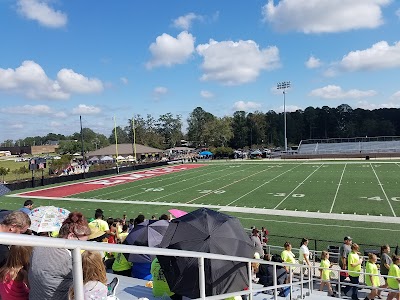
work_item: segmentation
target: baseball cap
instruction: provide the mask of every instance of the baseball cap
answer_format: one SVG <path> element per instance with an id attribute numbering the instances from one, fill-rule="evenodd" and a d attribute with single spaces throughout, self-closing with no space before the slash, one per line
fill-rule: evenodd
<path id="1" fill-rule="evenodd" d="M 352 240 L 353 239 L 349 236 L 345 236 L 344 239 L 344 241 L 348 240 Z"/>

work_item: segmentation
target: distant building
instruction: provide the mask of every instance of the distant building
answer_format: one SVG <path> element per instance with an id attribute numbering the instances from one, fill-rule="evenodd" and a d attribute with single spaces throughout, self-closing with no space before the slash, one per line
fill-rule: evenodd
<path id="1" fill-rule="evenodd" d="M 55 153 L 57 149 L 60 146 L 56 145 L 39 145 L 37 146 L 22 146 L 4 147 L 0 147 L 0 151 L 10 151 L 12 155 L 19 155 L 24 154 L 37 155 L 42 154 Z"/>

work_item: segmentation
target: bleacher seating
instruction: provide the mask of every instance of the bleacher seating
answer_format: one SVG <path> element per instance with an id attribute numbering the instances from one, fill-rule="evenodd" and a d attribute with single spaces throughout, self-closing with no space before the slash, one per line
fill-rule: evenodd
<path id="1" fill-rule="evenodd" d="M 343 143 L 342 141 L 336 139 L 334 143 L 330 140 L 308 141 L 303 141 L 301 142 L 298 150 L 298 154 L 302 155 L 307 154 L 344 154 L 367 153 L 396 153 L 400 152 L 400 139 L 394 138 L 391 140 L 385 140 L 383 137 L 382 140 L 370 140 L 367 138 L 355 138 L 353 139 L 343 139 Z"/>

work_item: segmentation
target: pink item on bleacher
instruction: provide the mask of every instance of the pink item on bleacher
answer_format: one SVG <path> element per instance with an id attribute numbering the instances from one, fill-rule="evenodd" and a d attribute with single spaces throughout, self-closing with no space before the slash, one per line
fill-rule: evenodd
<path id="1" fill-rule="evenodd" d="M 176 218 L 178 218 L 187 214 L 187 212 L 177 209 L 169 209 L 171 210 L 167 210 Z"/>

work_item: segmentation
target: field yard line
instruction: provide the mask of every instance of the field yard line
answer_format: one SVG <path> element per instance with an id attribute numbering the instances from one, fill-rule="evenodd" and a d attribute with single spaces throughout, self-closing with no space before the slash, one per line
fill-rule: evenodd
<path id="1" fill-rule="evenodd" d="M 205 176 L 209 176 L 207 175 L 219 172 L 224 171 L 229 168 L 227 168 L 222 170 L 218 169 L 217 170 L 212 172 L 208 172 L 204 174 L 200 175 L 199 176 L 187 179 L 187 180 L 196 179 Z M 122 199 L 126 199 L 130 197 L 140 195 L 148 192 L 144 191 L 139 193 L 129 195 L 129 196 L 119 198 L 122 200 Z M 172 184 L 163 185 L 163 187 L 171 186 L 172 185 L 178 184 L 182 181 L 176 181 L 174 182 L 170 183 Z M 142 186 L 140 185 L 141 186 L 136 186 L 123 189 L 120 189 L 114 192 L 117 192 L 125 190 L 133 189 L 134 188 Z M 189 174 L 185 174 L 186 176 Z M 156 200 L 159 199 L 158 197 Z M 149 182 L 148 184 L 150 184 Z"/>
<path id="2" fill-rule="evenodd" d="M 247 220 L 261 221 L 266 222 L 283 223 L 301 225 L 306 225 L 322 227 L 330 227 L 328 228 L 335 227 L 343 228 L 358 229 L 366 230 L 383 231 L 396 232 L 400 232 L 400 230 L 383 228 L 359 227 L 357 226 L 354 227 L 349 225 L 325 224 L 321 223 L 319 223 L 296 222 L 296 221 L 275 220 L 262 219 L 256 218 L 243 217 L 237 216 L 237 218 Z"/>
<path id="3" fill-rule="evenodd" d="M 266 184 L 277 178 L 278 178 L 288 172 L 291 171 L 301 165 L 302 164 L 298 164 L 298 165 L 280 174 L 266 182 L 265 182 L 252 190 L 249 192 L 241 196 L 235 200 L 227 204 L 227 206 L 228 206 L 234 203 L 244 197 L 251 193 L 260 188 Z"/>
<path id="4" fill-rule="evenodd" d="M 158 200 L 168 196 L 173 195 L 180 192 L 184 191 L 203 184 L 208 181 L 205 181 L 200 183 L 189 187 L 184 189 L 179 190 L 175 192 L 162 196 L 158 198 L 152 199 L 154 200 Z M 221 178 L 232 175 L 233 174 L 238 173 L 244 170 L 238 170 L 238 171 L 230 173 L 220 177 Z M 194 178 L 192 179 L 197 179 L 198 177 Z M 185 203 L 189 203 L 191 202 L 187 202 Z M 207 175 L 210 174 L 209 172 Z M 180 183 L 179 181 L 178 183 Z"/>
<path id="5" fill-rule="evenodd" d="M 33 196 L 29 198 L 35 199 L 78 202 L 100 203 L 130 204 L 178 207 L 191 207 L 196 208 L 207 207 L 213 209 L 218 209 L 222 212 L 229 212 L 249 214 L 266 215 L 293 217 L 299 218 L 340 220 L 361 222 L 393 224 L 400 224 L 400 218 L 387 216 L 381 217 L 383 216 L 362 215 L 326 213 L 308 212 L 300 211 L 267 209 L 243 207 L 222 206 L 218 205 L 193 204 L 170 202 L 158 202 L 134 200 L 130 200 L 128 201 L 112 199 L 108 200 L 102 199 L 65 198 L 55 197 L 45 197 Z M 6 197 L 18 198 L 22 198 L 16 194 L 11 194 Z"/>
<path id="6" fill-rule="evenodd" d="M 243 178 L 239 180 L 234 181 L 231 183 L 217 189 L 218 190 L 225 188 L 243 180 L 245 180 L 260 173 L 270 170 L 272 167 L 272 166 L 268 168 L 261 171 L 255 173 L 247 177 Z M 211 192 L 204 194 L 185 203 L 190 203 L 208 195 L 209 195 L 214 192 Z"/>
<path id="7" fill-rule="evenodd" d="M 299 187 L 310 177 L 324 165 L 325 164 L 321 164 L 319 167 L 310 174 L 299 184 L 280 202 L 273 208 L 276 209 L 293 193 L 294 193 L 295 190 Z"/>
<path id="8" fill-rule="evenodd" d="M 383 192 L 390 207 L 394 217 L 396 217 L 396 215 L 388 197 L 378 176 L 374 168 L 373 167 L 372 163 L 370 163 L 371 167 L 382 190 L 382 192 Z"/>
<path id="9" fill-rule="evenodd" d="M 342 172 L 339 183 L 338 182 L 338 186 L 334 197 L 333 202 L 331 206 L 331 208 L 329 212 L 330 213 L 332 213 L 333 209 L 337 196 L 339 189 L 341 185 L 342 179 L 345 172 L 346 166 L 347 168 L 347 163 L 346 163 Z"/>

